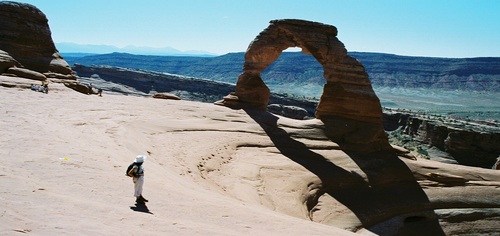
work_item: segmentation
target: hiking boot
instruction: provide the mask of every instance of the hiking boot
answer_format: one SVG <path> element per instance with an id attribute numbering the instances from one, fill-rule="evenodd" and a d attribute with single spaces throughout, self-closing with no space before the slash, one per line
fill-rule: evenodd
<path id="1" fill-rule="evenodd" d="M 147 198 L 146 200 L 141 194 L 138 198 L 144 202 L 148 202 Z"/>

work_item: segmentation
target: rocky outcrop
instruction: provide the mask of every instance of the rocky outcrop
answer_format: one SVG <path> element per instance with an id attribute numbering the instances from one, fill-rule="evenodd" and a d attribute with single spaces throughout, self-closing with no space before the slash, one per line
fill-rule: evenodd
<path id="1" fill-rule="evenodd" d="M 147 96 L 156 93 L 170 93 L 186 100 L 199 101 L 206 102 L 207 99 L 214 99 L 209 102 L 215 101 L 215 96 L 219 97 L 223 94 L 225 94 L 234 89 L 234 85 L 207 80 L 184 76 L 158 72 L 107 66 L 95 66 L 89 67 L 77 64 L 73 68 L 80 78 L 79 80 L 91 83 L 96 87 L 105 91 L 136 95 Z"/>
<path id="2" fill-rule="evenodd" d="M 2 50 L 0 50 L 0 73 L 4 73 L 8 68 L 15 67 L 21 67 L 21 64 L 18 62 L 13 58 L 6 52 Z"/>
<path id="3" fill-rule="evenodd" d="M 23 68 L 14 67 L 10 67 L 4 72 L 7 74 L 15 75 L 16 76 L 30 79 L 42 81 L 44 81 L 48 78 L 45 75 L 36 71 L 31 70 Z"/>
<path id="4" fill-rule="evenodd" d="M 13 70 L 8 73 L 18 76 L 37 74 L 26 71 L 29 70 L 44 74 L 46 77 L 67 80 L 74 80 L 77 78 L 71 68 L 58 52 L 51 37 L 51 33 L 46 15 L 34 6 L 28 4 L 6 1 L 0 2 L 0 41 L 0 73 L 5 73 L 9 67 L 23 67 L 23 70 Z M 14 62 L 1 59 L 2 58 L 8 58 L 5 54 L 15 60 Z"/>
<path id="5" fill-rule="evenodd" d="M 154 98 L 160 99 L 175 100 L 181 100 L 181 98 L 173 94 L 169 93 L 157 93 L 152 96 Z"/>
<path id="6" fill-rule="evenodd" d="M 406 141 L 400 144 L 404 146 L 408 143 L 408 148 L 412 148 L 410 141 L 415 141 L 426 146 L 420 147 L 432 160 L 434 157 L 429 149 L 433 147 L 449 154 L 451 158 L 459 164 L 478 167 L 491 168 L 495 163 L 497 158 L 500 154 L 500 127 L 493 123 L 488 123 L 484 121 L 462 120 L 441 116 L 433 116 L 401 111 L 388 111 L 383 115 L 383 123 L 386 130 L 392 134 L 389 135 L 396 137 L 406 136 Z"/>
<path id="7" fill-rule="evenodd" d="M 308 115 L 309 115 L 307 110 L 303 108 L 295 106 L 286 106 L 279 104 L 271 104 L 267 106 L 268 111 L 272 113 L 291 118 L 293 119 L 304 120 L 309 118 Z"/>
<path id="8" fill-rule="evenodd" d="M 232 107 L 250 107 L 265 110 L 269 101 L 270 91 L 261 78 L 261 73 L 282 54 L 283 50 L 292 47 L 300 47 L 303 53 L 310 54 L 322 65 L 326 82 L 318 105 L 316 109 L 316 117 L 322 120 L 327 127 L 327 132 L 333 141 L 344 144 L 345 148 L 355 147 L 358 151 L 360 143 L 368 151 L 390 148 L 381 124 L 382 112 L 380 102 L 373 90 L 364 68 L 359 61 L 347 55 L 347 51 L 342 43 L 338 40 L 336 27 L 315 22 L 299 20 L 275 20 L 270 22 L 269 27 L 263 30 L 251 43 L 246 51 L 243 72 L 238 78 L 235 92 L 224 98 L 219 104 Z"/>

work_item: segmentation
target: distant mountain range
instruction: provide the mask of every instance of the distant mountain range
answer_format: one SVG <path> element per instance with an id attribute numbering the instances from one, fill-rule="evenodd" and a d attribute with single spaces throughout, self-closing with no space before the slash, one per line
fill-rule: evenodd
<path id="1" fill-rule="evenodd" d="M 64 54 L 79 55 L 102 54 L 112 53 L 117 52 L 124 53 L 128 53 L 140 55 L 150 55 L 173 56 L 198 56 L 202 57 L 213 56 L 217 56 L 216 54 L 204 51 L 193 50 L 187 51 L 181 51 L 171 47 L 156 48 L 152 47 L 144 47 L 134 46 L 130 45 L 125 47 L 118 47 L 110 45 L 102 45 L 80 44 L 65 42 L 55 43 L 57 48 L 60 53 Z"/>
<path id="2" fill-rule="evenodd" d="M 500 119 L 500 105 L 498 101 L 500 94 L 500 57 L 466 58 L 445 58 L 401 56 L 381 53 L 350 52 L 349 54 L 360 61 L 365 67 L 374 89 L 384 106 L 468 117 Z M 187 56 L 147 56 L 122 53 L 115 53 L 95 55 L 75 54 L 62 54 L 70 65 L 79 64 L 88 66 L 95 65 L 104 65 L 135 69 L 163 72 L 235 84 L 242 69 L 245 53 L 239 52 L 213 57 Z M 292 96 L 318 100 L 321 95 L 325 81 L 323 77 L 323 69 L 314 57 L 297 52 L 285 52 L 262 73 L 262 77 L 271 91 Z"/>
<path id="3" fill-rule="evenodd" d="M 384 107 L 402 108 L 465 117 L 472 117 L 484 119 L 500 119 L 500 104 L 497 100 L 500 96 L 500 57 L 474 58 L 442 58 L 402 56 L 380 53 L 349 52 L 349 54 L 360 61 L 364 65 L 374 88 Z M 239 52 L 213 57 L 187 56 L 148 56 L 123 53 L 115 53 L 95 55 L 62 53 L 66 61 L 71 65 L 75 63 L 88 66 L 95 65 L 103 65 L 169 73 L 235 84 L 244 64 L 244 52 Z M 323 77 L 323 69 L 314 57 L 297 52 L 285 52 L 262 73 L 262 77 L 272 92 L 318 100 L 322 92 L 325 81 Z"/>
<path id="4" fill-rule="evenodd" d="M 500 58 L 496 57 L 480 58 L 449 58 L 415 57 L 378 53 L 350 52 L 349 54 L 360 61 L 364 65 L 374 87 L 390 87 L 438 89 L 452 90 L 500 92 Z M 238 76 L 242 71 L 242 66 L 244 62 L 244 52 L 212 57 L 175 56 L 148 56 L 123 53 L 116 53 L 96 55 L 79 56 L 62 54 L 68 63 L 72 64 L 76 63 L 84 65 L 105 65 L 170 73 L 227 82 L 235 83 Z M 279 91 L 314 97 L 319 93 L 325 81 L 323 77 L 323 69 L 314 57 L 297 52 L 285 52 L 261 74 L 265 82 Z M 303 86 L 312 88 L 316 93 L 309 93 Z M 295 87 L 300 91 L 294 91 Z"/>

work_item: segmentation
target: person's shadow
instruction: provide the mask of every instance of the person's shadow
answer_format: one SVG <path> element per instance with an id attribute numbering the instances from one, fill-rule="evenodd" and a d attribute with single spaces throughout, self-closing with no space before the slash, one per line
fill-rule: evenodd
<path id="1" fill-rule="evenodd" d="M 130 206 L 130 209 L 134 210 L 132 211 L 140 212 L 144 213 L 153 214 L 148 208 L 146 204 L 144 203 L 137 203 L 136 201 L 135 206 Z"/>
<path id="2" fill-rule="evenodd" d="M 359 167 L 366 175 L 366 179 L 359 174 L 336 165 L 323 156 L 311 150 L 304 144 L 294 139 L 283 129 L 277 126 L 277 122 L 279 118 L 265 111 L 245 109 L 246 113 L 262 127 L 281 154 L 302 166 L 317 176 L 322 182 L 317 194 L 307 205 L 308 209 L 312 211 L 321 195 L 328 194 L 352 211 L 360 221 L 363 228 L 369 229 L 376 234 L 387 235 L 390 231 L 390 235 L 445 235 L 425 193 L 415 179 L 410 169 L 391 151 L 381 151 L 369 153 L 343 150 L 343 144 L 337 143 L 340 147 Z M 402 216 L 400 224 L 393 229 L 387 229 L 389 220 Z"/>

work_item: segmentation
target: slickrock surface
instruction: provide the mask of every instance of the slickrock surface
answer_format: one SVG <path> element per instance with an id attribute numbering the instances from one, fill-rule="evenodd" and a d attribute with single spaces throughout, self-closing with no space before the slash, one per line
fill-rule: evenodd
<path id="1" fill-rule="evenodd" d="M 39 235 L 84 234 L 120 235 L 127 234 L 204 235 L 352 235 L 350 231 L 366 235 L 482 235 L 493 234 L 500 231 L 500 171 L 448 164 L 422 159 L 413 160 L 405 150 L 366 152 L 345 150 L 343 145 L 332 141 L 325 135 L 325 125 L 319 120 L 300 121 L 277 116 L 261 110 L 236 110 L 213 104 L 118 95 L 88 96 L 71 90 L 60 84 L 54 84 L 48 94 L 30 91 L 27 87 L 31 81 L 0 75 L 0 83 L 19 82 L 18 87 L 0 87 L 0 154 L 2 161 L 0 168 L 0 203 L 3 207 L 0 216 L 0 234 L 9 235 L 21 232 Z M 146 209 L 134 207 L 132 180 L 124 175 L 124 170 L 137 154 L 147 154 L 144 196 L 150 200 Z"/>

